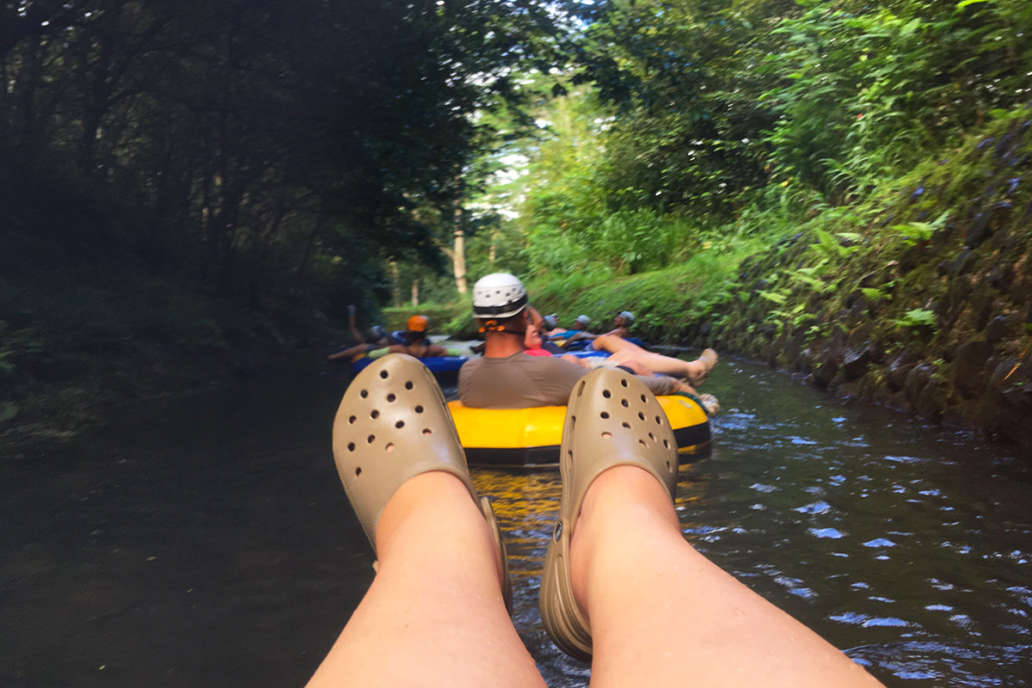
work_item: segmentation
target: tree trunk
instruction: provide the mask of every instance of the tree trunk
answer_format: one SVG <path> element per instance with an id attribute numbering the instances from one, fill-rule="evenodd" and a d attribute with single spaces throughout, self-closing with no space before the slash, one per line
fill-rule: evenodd
<path id="1" fill-rule="evenodd" d="M 295 271 L 295 275 L 299 278 L 303 278 L 312 254 L 316 239 L 322 231 L 325 222 L 324 217 L 320 212 L 313 224 L 312 229 L 307 238 L 300 262 Z"/>
<path id="2" fill-rule="evenodd" d="M 419 290 L 420 284 L 418 279 L 414 279 L 411 284 L 411 302 L 413 307 L 419 306 Z"/>
<path id="3" fill-rule="evenodd" d="M 392 282 L 392 300 L 393 306 L 397 308 L 401 306 L 401 295 L 399 270 L 397 262 L 392 259 L 389 264 Z"/>
<path id="4" fill-rule="evenodd" d="M 463 295 L 467 293 L 467 284 L 466 265 L 464 245 L 463 209 L 457 203 L 454 218 L 455 221 L 453 251 L 452 256 L 453 268 L 456 284 L 456 288 L 459 294 Z"/>

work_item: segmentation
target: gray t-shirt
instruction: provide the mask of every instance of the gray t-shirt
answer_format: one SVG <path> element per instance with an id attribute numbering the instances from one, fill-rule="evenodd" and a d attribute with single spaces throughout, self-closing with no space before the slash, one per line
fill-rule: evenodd
<path id="1" fill-rule="evenodd" d="M 559 358 L 532 356 L 521 353 L 502 358 L 477 358 L 468 360 L 459 371 L 458 382 L 459 399 L 467 407 L 505 409 L 557 405 L 565 405 L 576 383 L 589 370 Z M 654 394 L 661 395 L 674 393 L 674 379 L 662 376 L 637 376 Z"/>

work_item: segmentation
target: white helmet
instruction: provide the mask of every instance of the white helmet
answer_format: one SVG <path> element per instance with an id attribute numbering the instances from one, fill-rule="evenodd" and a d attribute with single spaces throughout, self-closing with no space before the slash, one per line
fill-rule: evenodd
<path id="1" fill-rule="evenodd" d="M 517 314 L 524 310 L 528 301 L 526 289 L 521 281 L 513 275 L 508 273 L 494 273 L 483 277 L 476 282 L 473 287 L 473 308 L 474 316 L 480 318 L 506 318 Z"/>

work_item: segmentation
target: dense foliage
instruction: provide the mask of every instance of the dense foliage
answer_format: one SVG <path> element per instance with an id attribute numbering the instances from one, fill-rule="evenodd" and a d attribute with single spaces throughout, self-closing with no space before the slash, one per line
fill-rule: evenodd
<path id="1" fill-rule="evenodd" d="M 6 215 L 13 230 L 51 238 L 59 248 L 96 254 L 133 254 L 157 269 L 176 269 L 205 279 L 215 292 L 259 298 L 302 286 L 322 257 L 340 257 L 321 266 L 347 283 L 352 276 L 374 277 L 382 259 L 417 253 L 433 262 L 431 210 L 448 208 L 463 195 L 463 171 L 490 133 L 470 116 L 518 93 L 508 77 L 513 68 L 536 58 L 547 65 L 554 56 L 550 11 L 545 3 L 521 0 L 506 3 L 428 2 L 410 3 L 385 0 L 167 2 L 163 0 L 9 0 L 0 4 L 0 179 Z"/>
<path id="2" fill-rule="evenodd" d="M 580 8 L 588 24 L 578 48 L 579 70 L 571 78 L 596 87 L 576 105 L 556 104 L 550 144 L 542 146 L 531 170 L 537 184 L 524 205 L 527 253 L 538 272 L 593 266 L 598 273 L 633 273 L 681 262 L 707 240 L 721 247 L 740 234 L 776 235 L 826 209 L 862 201 L 880 185 L 943 150 L 986 123 L 991 115 L 1030 100 L 1032 5 L 1020 0 L 961 1 L 898 0 L 874 3 L 851 0 L 611 0 Z M 579 129 L 571 129 L 563 112 L 582 110 Z"/>
<path id="3" fill-rule="evenodd" d="M 685 308 L 699 318 L 734 294 L 740 259 L 804 230 L 824 249 L 829 259 L 804 266 L 791 280 L 818 292 L 855 246 L 882 245 L 871 224 L 906 185 L 916 194 L 939 162 L 961 165 L 954 148 L 988 127 L 1006 127 L 1032 97 L 1032 5 L 1024 0 L 453 0 L 217 0 L 0 0 L 0 263 L 0 379 L 17 381 L 16 402 L 0 406 L 0 419 L 17 412 L 33 383 L 48 377 L 60 385 L 102 355 L 166 369 L 167 348 L 236 356 L 243 341 L 299 338 L 322 314 L 339 323 L 349 302 L 369 314 L 389 302 L 456 304 L 465 280 L 499 268 L 531 276 L 546 302 L 567 293 L 593 314 L 660 299 L 665 280 L 696 295 Z M 792 329 L 799 314 L 782 308 L 787 285 L 771 283 L 759 296 L 772 329 Z M 936 217 L 906 217 L 904 236 L 934 232 Z M 642 325 L 652 329 L 677 314 L 659 307 Z M 633 287 L 622 277 L 668 270 Z M 896 313 L 894 319 L 919 324 L 922 313 Z M 269 318 L 257 326 L 246 313 Z"/>
<path id="4" fill-rule="evenodd" d="M 541 0 L 507 0 L 503 2 L 362 0 L 1 0 L 0 5 L 0 253 L 0 419 L 75 415 L 100 388 L 130 390 L 140 381 L 179 370 L 185 379 L 164 380 L 171 388 L 190 383 L 188 370 L 200 365 L 202 380 L 213 357 L 238 368 L 250 349 L 309 339 L 323 326 L 322 313 L 341 323 L 348 302 L 374 309 L 390 295 L 390 260 L 413 261 L 441 268 L 439 237 L 449 231 L 457 204 L 471 193 L 466 171 L 491 141 L 491 129 L 474 116 L 504 105 L 518 107 L 522 95 L 511 74 L 555 64 L 560 30 L 552 4 Z M 49 384 L 67 403 L 58 412 L 38 410 Z"/>

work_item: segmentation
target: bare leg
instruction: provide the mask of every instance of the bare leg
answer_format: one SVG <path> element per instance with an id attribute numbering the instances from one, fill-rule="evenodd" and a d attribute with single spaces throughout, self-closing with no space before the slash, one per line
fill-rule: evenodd
<path id="1" fill-rule="evenodd" d="M 598 350 L 603 350 L 611 352 L 610 361 L 619 364 L 637 364 L 656 373 L 667 374 L 694 380 L 705 376 L 711 366 L 701 359 L 688 361 L 647 351 L 631 342 L 612 335 L 601 335 L 593 341 L 593 347 Z"/>
<path id="2" fill-rule="evenodd" d="M 358 344 L 328 355 L 327 360 L 332 360 L 345 359 L 352 360 L 364 354 L 371 349 L 368 344 Z"/>
<path id="3" fill-rule="evenodd" d="M 460 481 L 450 474 L 437 471 L 419 475 L 405 482 L 389 500 L 377 527 L 378 575 L 310 682 L 309 687 L 336 686 L 545 686 L 541 676 L 515 630 L 504 607 L 500 584 L 501 567 L 498 553 L 485 520 Z"/>
<path id="4" fill-rule="evenodd" d="M 606 471 L 588 488 L 571 544 L 572 581 L 577 601 L 590 617 L 593 640 L 592 688 L 673 685 L 719 687 L 731 686 L 840 687 L 881 685 L 867 673 L 815 633 L 744 586 L 700 554 L 683 539 L 677 517 L 665 490 L 655 478 L 639 468 L 623 466 Z"/>

